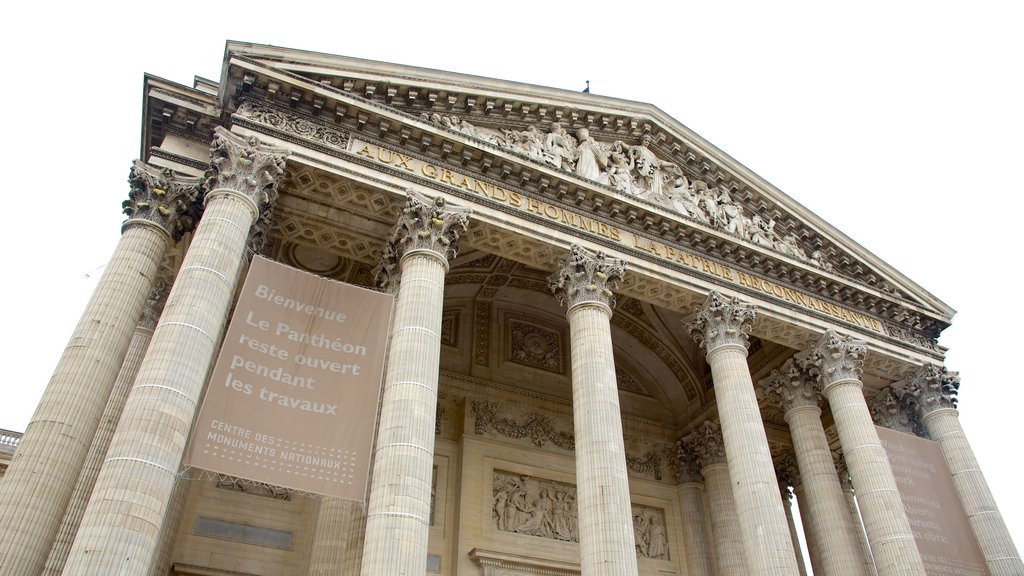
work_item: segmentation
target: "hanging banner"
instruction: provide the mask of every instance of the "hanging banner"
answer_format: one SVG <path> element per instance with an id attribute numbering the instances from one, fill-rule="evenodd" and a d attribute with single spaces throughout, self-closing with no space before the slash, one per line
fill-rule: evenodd
<path id="1" fill-rule="evenodd" d="M 876 430 L 888 457 L 912 531 L 929 576 L 955 575 L 970 576 L 988 576 L 988 571 L 959 498 L 938 442 L 876 426 Z"/>
<path id="2" fill-rule="evenodd" d="M 208 386 L 193 432 L 187 462 L 191 466 L 282 487 L 359 501 L 365 493 L 393 300 L 393 296 L 329 280 L 257 256 L 252 262 Z"/>

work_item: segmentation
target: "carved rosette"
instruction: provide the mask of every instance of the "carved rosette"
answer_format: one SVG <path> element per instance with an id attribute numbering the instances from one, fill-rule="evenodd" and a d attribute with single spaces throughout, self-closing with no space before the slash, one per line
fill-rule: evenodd
<path id="1" fill-rule="evenodd" d="M 688 447 L 682 438 L 677 444 L 677 449 L 675 457 L 671 462 L 671 467 L 678 482 L 683 483 L 699 483 L 703 482 L 703 477 L 700 471 L 699 459 L 695 453 Z"/>
<path id="2" fill-rule="evenodd" d="M 122 203 L 123 212 L 131 219 L 142 219 L 156 224 L 165 230 L 175 242 L 187 232 L 193 229 L 201 211 L 197 201 L 200 197 L 202 179 L 177 174 L 166 168 L 159 168 L 136 159 L 131 169 L 128 181 L 130 185 L 129 198 Z"/>
<path id="3" fill-rule="evenodd" d="M 597 303 L 605 305 L 611 310 L 615 305 L 614 290 L 625 274 L 625 265 L 623 261 L 606 255 L 602 252 L 593 252 L 573 243 L 569 255 L 559 270 L 549 278 L 549 286 L 560 303 L 570 309 L 581 303 Z"/>
<path id="4" fill-rule="evenodd" d="M 907 395 L 913 398 L 922 417 L 936 410 L 944 408 L 956 409 L 958 402 L 958 390 L 960 383 L 959 373 L 949 371 L 944 367 L 933 365 L 925 365 L 915 373 L 906 391 Z"/>
<path id="5" fill-rule="evenodd" d="M 820 377 L 822 386 L 826 388 L 832 384 L 840 381 L 853 380 L 859 381 L 865 355 L 867 351 L 866 342 L 847 336 L 842 336 L 829 328 L 807 353 L 798 359 L 812 376 Z"/>
<path id="6" fill-rule="evenodd" d="M 713 464 L 721 464 L 726 463 L 725 447 L 720 425 L 717 421 L 706 421 L 683 439 L 683 443 L 689 451 L 696 455 L 702 469 Z"/>
<path id="7" fill-rule="evenodd" d="M 760 396 L 779 406 L 786 412 L 796 408 L 807 406 L 818 406 L 819 400 L 818 387 L 815 380 L 791 357 L 778 369 L 772 371 L 769 376 L 760 382 L 761 386 L 757 389 Z"/>
<path id="8" fill-rule="evenodd" d="M 912 397 L 907 394 L 905 389 L 897 390 L 890 387 L 885 387 L 877 395 L 868 402 L 869 411 L 875 424 L 896 431 L 923 436 L 924 431 L 917 416 Z"/>
<path id="9" fill-rule="evenodd" d="M 749 346 L 748 337 L 756 314 L 754 306 L 743 302 L 737 298 L 728 298 L 712 290 L 702 307 L 686 322 L 685 327 L 706 354 L 724 346 L 739 346 L 745 349 Z"/>
<path id="10" fill-rule="evenodd" d="M 169 291 L 170 283 L 162 279 L 157 279 L 148 297 L 139 321 L 139 326 L 151 331 L 155 329 L 156 325 L 163 310 Z"/>
<path id="11" fill-rule="evenodd" d="M 781 454 L 775 462 L 775 471 L 781 493 L 784 499 L 791 499 L 791 494 L 789 487 L 795 488 L 802 485 L 799 468 L 794 452 L 788 451 Z"/>
<path id="12" fill-rule="evenodd" d="M 211 149 L 211 166 L 206 175 L 206 190 L 211 191 L 222 189 L 228 189 L 236 191 L 248 197 L 261 209 L 277 200 L 277 186 L 284 172 L 285 161 L 289 153 L 287 149 L 263 144 L 255 137 L 246 138 L 233 133 L 222 127 L 217 127 Z"/>
<path id="13" fill-rule="evenodd" d="M 466 231 L 471 210 L 467 207 L 448 205 L 442 197 L 432 199 L 409 188 L 407 201 L 391 238 L 385 246 L 376 274 L 375 282 L 378 288 L 386 290 L 395 285 L 400 270 L 399 265 L 404 255 L 415 250 L 425 250 L 439 254 L 445 263 L 458 254 L 458 242 L 460 235 Z"/>

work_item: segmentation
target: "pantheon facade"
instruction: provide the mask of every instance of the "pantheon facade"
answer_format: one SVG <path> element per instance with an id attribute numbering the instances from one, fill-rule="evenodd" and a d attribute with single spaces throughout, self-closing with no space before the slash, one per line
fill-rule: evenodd
<path id="1" fill-rule="evenodd" d="M 946 367 L 937 339 L 955 313 L 949 306 L 653 105 L 500 80 L 246 43 L 228 42 L 219 80 L 196 78 L 191 86 L 146 76 L 140 159 L 130 164 L 123 234 L 31 420 L 0 482 L 0 574 L 351 575 L 825 575 L 1024 574 L 1024 567 L 956 417 L 958 374 Z M 254 254 L 335 280 L 395 295 L 366 502 L 338 500 L 183 465 L 183 455 L 238 292 Z M 928 497 L 906 496 L 906 471 L 885 440 L 894 434 L 933 447 L 942 457 L 927 469 L 952 483 L 952 496 L 941 503 L 964 518 L 966 559 L 937 557 L 924 545 L 940 521 Z"/>

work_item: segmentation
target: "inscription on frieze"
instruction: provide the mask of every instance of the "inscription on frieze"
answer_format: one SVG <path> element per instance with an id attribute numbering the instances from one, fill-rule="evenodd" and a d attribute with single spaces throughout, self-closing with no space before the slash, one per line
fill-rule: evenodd
<path id="1" fill-rule="evenodd" d="M 814 311 L 876 333 L 886 334 L 882 324 L 874 318 L 785 285 L 765 279 L 751 273 L 739 271 L 699 255 L 634 233 L 603 221 L 590 214 L 583 214 L 545 202 L 476 178 L 383 148 L 374 144 L 352 139 L 349 148 L 353 153 L 377 163 L 387 165 L 491 201 L 548 221 L 555 225 L 564 226 L 605 239 L 667 261 L 789 303 L 803 309 Z"/>
<path id="2" fill-rule="evenodd" d="M 572 484 L 494 469 L 492 494 L 491 527 L 496 530 L 575 543 L 579 543 L 577 504 L 577 487 Z M 632 504 L 632 513 L 636 552 L 639 557 L 664 560 L 670 559 L 664 509 Z"/>

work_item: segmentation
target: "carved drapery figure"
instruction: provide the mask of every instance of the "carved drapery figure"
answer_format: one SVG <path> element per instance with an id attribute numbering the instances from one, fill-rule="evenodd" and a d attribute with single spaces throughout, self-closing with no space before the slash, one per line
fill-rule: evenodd
<path id="1" fill-rule="evenodd" d="M 677 164 L 659 158 L 651 148 L 653 138 L 645 133 L 637 145 L 629 145 L 619 139 L 610 143 L 598 141 L 591 137 L 587 128 L 579 128 L 579 142 L 556 121 L 545 135 L 535 124 L 520 131 L 506 129 L 496 130 L 474 126 L 456 116 L 424 112 L 421 118 L 446 128 L 490 143 L 629 195 L 636 196 L 671 209 L 683 216 L 799 261 L 830 270 L 834 268 L 821 250 L 806 251 L 800 244 L 800 238 L 793 232 L 778 233 L 775 229 L 776 221 L 747 212 L 743 205 L 732 198 L 732 191 L 724 186 L 710 186 L 702 180 L 690 181 Z"/>
<path id="2" fill-rule="evenodd" d="M 579 542 L 575 486 L 561 482 L 495 470 L 493 477 L 491 526 L 496 530 L 569 542 Z M 641 505 L 632 505 L 632 514 L 637 556 L 648 558 L 669 560 L 669 550 L 664 510 Z"/>

